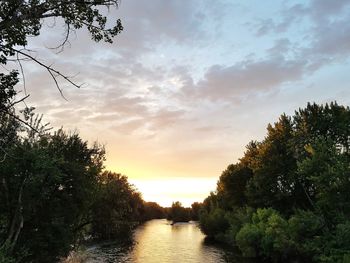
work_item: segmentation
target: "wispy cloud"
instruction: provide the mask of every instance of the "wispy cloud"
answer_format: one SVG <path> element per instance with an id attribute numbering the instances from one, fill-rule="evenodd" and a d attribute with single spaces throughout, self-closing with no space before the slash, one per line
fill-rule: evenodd
<path id="1" fill-rule="evenodd" d="M 78 83 L 87 83 L 79 90 L 62 81 L 60 83 L 68 102 L 61 98 L 53 82 L 45 71 L 31 64 L 24 64 L 27 78 L 27 91 L 31 93 L 30 104 L 38 106 L 38 111 L 44 113 L 47 120 L 55 127 L 77 128 L 89 141 L 97 139 L 107 146 L 108 157 L 107 168 L 119 170 L 133 177 L 217 177 L 228 163 L 236 161 L 242 154 L 249 140 L 263 138 L 266 124 L 275 120 L 281 112 L 292 113 L 294 109 L 304 106 L 308 100 L 323 102 L 336 99 L 344 103 L 350 103 L 349 81 L 350 19 L 349 1 L 341 0 L 333 1 L 321 0 L 289 2 L 275 1 L 273 5 L 260 1 L 247 2 L 222 0 L 214 3 L 208 0 L 168 1 L 161 0 L 143 1 L 122 1 L 120 8 L 110 13 L 111 18 L 121 18 L 125 27 L 124 32 L 116 38 L 115 44 L 93 43 L 84 31 L 78 31 L 70 38 L 71 46 L 58 55 L 42 46 L 52 46 L 63 36 L 58 20 L 55 28 L 45 28 L 41 36 L 30 43 L 30 48 L 37 50 L 37 57 L 48 63 L 52 63 L 61 71 L 70 75 L 80 73 L 73 79 Z M 326 77 L 332 84 L 333 91 L 327 87 Z"/>

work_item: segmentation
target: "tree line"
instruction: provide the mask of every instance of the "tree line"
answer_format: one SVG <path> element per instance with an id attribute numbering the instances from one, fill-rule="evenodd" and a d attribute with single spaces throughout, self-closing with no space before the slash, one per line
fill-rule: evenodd
<path id="1" fill-rule="evenodd" d="M 91 145 L 76 133 L 67 132 L 62 129 L 53 132 L 47 124 L 43 124 L 42 117 L 34 112 L 34 108 L 28 107 L 25 101 L 29 96 L 26 92 L 23 63 L 34 63 L 48 72 L 62 97 L 61 81 L 67 82 L 74 87 L 81 87 L 64 72 L 60 72 L 50 65 L 45 64 L 33 51 L 26 48 L 28 38 L 38 36 L 45 19 L 57 17 L 64 27 L 64 37 L 54 50 L 58 52 L 62 51 L 69 42 L 70 33 L 85 27 L 94 42 L 104 41 L 112 44 L 112 39 L 122 31 L 123 27 L 119 18 L 112 24 L 104 14 L 104 8 L 108 10 L 119 5 L 119 0 L 53 1 L 2 0 L 0 4 L 0 64 L 7 72 L 0 72 L 0 263 L 23 262 L 56 262 L 87 239 L 130 239 L 133 230 L 139 223 L 155 218 L 166 218 L 173 208 L 166 209 L 153 202 L 145 202 L 135 187 L 128 182 L 127 177 L 104 169 L 105 151 L 103 146 L 96 143 Z M 18 92 L 18 85 L 21 78 L 25 93 Z M 25 106 L 19 111 L 22 102 Z"/>
<path id="2" fill-rule="evenodd" d="M 284 262 L 350 262 L 350 109 L 335 103 L 320 105 L 309 103 L 306 108 L 297 110 L 293 116 L 281 115 L 276 123 L 268 125 L 266 137 L 261 141 L 252 141 L 247 145 L 244 155 L 237 163 L 229 165 L 223 172 L 218 181 L 216 191 L 211 193 L 203 202 L 200 217 L 200 228 L 209 237 L 230 245 L 233 250 L 239 250 L 243 257 L 257 258 L 261 262 L 265 261 Z"/>
<path id="3" fill-rule="evenodd" d="M 155 203 L 144 201 L 140 193 L 128 182 L 127 177 L 104 169 L 105 152 L 104 148 L 96 143 L 91 145 L 80 137 L 78 133 L 71 133 L 60 129 L 54 132 L 48 131 L 47 126 L 41 124 L 41 117 L 34 114 L 33 109 L 26 109 L 17 115 L 15 108 L 5 105 L 13 114 L 0 113 L 0 147 L 1 151 L 0 172 L 0 262 L 4 263 L 17 262 L 56 262 L 87 239 L 102 240 L 110 239 L 119 240 L 131 238 L 132 230 L 139 224 L 147 220 L 155 218 L 165 218 L 164 209 Z M 20 120 L 26 120 L 30 125 L 23 124 Z"/>
<path id="4" fill-rule="evenodd" d="M 53 1 L 2 0 L 0 4 L 0 64 L 5 71 L 0 73 L 0 262 L 6 263 L 15 262 L 56 262 L 60 256 L 64 256 L 87 237 L 96 238 L 112 238 L 130 232 L 135 223 L 150 217 L 147 213 L 147 205 L 133 186 L 129 184 L 125 176 L 104 170 L 105 151 L 101 145 L 96 144 L 90 145 L 76 133 L 70 133 L 61 129 L 51 133 L 48 125 L 42 123 L 42 116 L 35 114 L 33 108 L 28 107 L 24 102 L 30 96 L 26 92 L 23 63 L 34 63 L 49 73 L 60 94 L 64 97 L 60 85 L 63 80 L 76 87 L 80 87 L 69 76 L 46 64 L 33 51 L 26 48 L 28 38 L 38 36 L 45 19 L 58 18 L 64 29 L 64 37 L 54 50 L 61 52 L 69 41 L 70 34 L 79 29 L 86 28 L 93 41 L 103 41 L 112 43 L 112 38 L 124 30 L 120 20 L 110 23 L 104 14 L 104 10 L 119 5 L 119 0 Z M 25 95 L 20 94 L 17 87 L 21 78 Z M 26 107 L 18 111 L 22 102 Z M 106 213 L 105 217 L 96 216 Z"/>
<path id="5" fill-rule="evenodd" d="M 297 110 L 293 116 L 282 115 L 274 125 L 268 125 L 266 138 L 262 142 L 253 141 L 248 144 L 244 156 L 235 164 L 229 165 L 219 178 L 216 191 L 210 194 L 202 204 L 195 204 L 190 211 L 176 202 L 169 208 L 162 208 L 155 203 L 143 201 L 139 192 L 127 181 L 125 176 L 105 170 L 103 164 L 105 157 L 104 147 L 97 144 L 90 145 L 76 133 L 69 133 L 62 129 L 52 132 L 32 108 L 25 107 L 20 113 L 16 109 L 29 95 L 19 98 L 15 88 L 21 76 L 26 87 L 22 63 L 33 62 L 45 69 L 61 94 L 60 81 L 66 81 L 76 87 L 80 87 L 67 75 L 44 63 L 30 50 L 26 49 L 28 37 L 38 36 L 45 18 L 59 18 L 63 21 L 65 37 L 57 47 L 60 52 L 69 41 L 70 32 L 85 27 L 93 40 L 109 42 L 124 29 L 119 19 L 108 29 L 107 17 L 101 13 L 102 7 L 118 6 L 119 0 L 58 1 L 54 0 L 33 1 L 21 0 L 3 0 L 0 4 L 0 66 L 5 67 L 10 63 L 16 63 L 18 70 L 12 70 L 13 64 L 8 69 L 8 73 L 0 73 L 0 262 L 55 262 L 88 237 L 99 239 L 113 239 L 121 236 L 128 237 L 137 223 L 148 219 L 167 217 L 175 222 L 199 218 L 202 231 L 208 236 L 240 250 L 243 256 L 278 262 L 350 262 L 350 198 L 349 149 L 350 117 L 349 108 L 333 103 L 324 105 L 308 104 L 306 108 Z"/>
<path id="6" fill-rule="evenodd" d="M 42 116 L 35 114 L 34 109 L 26 107 L 19 112 L 12 103 L 16 95 L 16 91 L 8 86 L 1 88 L 2 106 L 8 110 L 0 113 L 0 262 L 4 263 L 21 262 L 56 262 L 88 240 L 100 240 L 131 241 L 133 229 L 144 221 L 159 218 L 167 218 L 175 222 L 188 221 L 195 217 L 190 208 L 185 208 L 178 202 L 173 203 L 172 207 L 164 208 L 153 202 L 145 202 L 135 187 L 129 183 L 126 176 L 106 170 L 104 166 L 105 156 L 105 150 L 103 146 L 96 143 L 91 145 L 80 137 L 78 133 L 65 131 L 61 129 L 53 132 L 49 126 L 43 123 Z"/>

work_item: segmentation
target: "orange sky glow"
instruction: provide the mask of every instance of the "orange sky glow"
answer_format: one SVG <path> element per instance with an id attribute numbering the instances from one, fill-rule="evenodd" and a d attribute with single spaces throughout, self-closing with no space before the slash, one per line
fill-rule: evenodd
<path id="1" fill-rule="evenodd" d="M 60 54 L 47 47 L 54 47 L 64 39 L 64 28 L 60 26 L 60 21 L 45 20 L 40 36 L 31 38 L 27 48 L 33 51 L 33 56 L 63 73 L 72 76 L 76 84 L 86 83 L 79 90 L 60 78 L 59 82 L 67 101 L 62 98 L 47 71 L 29 62 L 22 63 L 26 77 L 26 90 L 30 96 L 26 101 L 29 106 L 34 106 L 55 129 L 62 127 L 66 130 L 77 130 L 83 139 L 105 145 L 107 154 L 106 169 L 126 175 L 142 194 L 146 201 L 155 201 L 164 206 L 170 206 L 173 201 L 180 201 L 187 207 L 193 202 L 202 201 L 211 191 L 215 191 L 217 181 L 223 170 L 243 156 L 247 144 L 252 140 L 263 140 L 268 123 L 274 123 L 282 112 L 291 115 L 300 107 L 305 107 L 308 102 L 324 103 L 336 100 L 339 104 L 350 105 L 350 57 L 349 34 L 350 28 L 349 1 L 326 1 L 253 1 L 219 0 L 215 2 L 207 0 L 191 0 L 181 1 L 155 0 L 149 1 L 130 0 L 121 2 L 119 8 L 105 11 L 111 22 L 120 17 L 125 30 L 116 37 L 113 44 L 94 43 L 85 30 L 78 30 L 70 36 L 69 43 Z M 17 86 L 23 93 L 23 82 Z"/>

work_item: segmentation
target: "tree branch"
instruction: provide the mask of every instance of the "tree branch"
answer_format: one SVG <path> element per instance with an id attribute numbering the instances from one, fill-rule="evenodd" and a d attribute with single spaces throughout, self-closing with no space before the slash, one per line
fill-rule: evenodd
<path id="1" fill-rule="evenodd" d="M 41 66 L 45 68 L 50 74 L 54 81 L 56 86 L 60 93 L 62 97 L 66 100 L 66 99 L 63 95 L 62 91 L 57 81 L 57 76 L 58 76 L 62 77 L 64 79 L 71 84 L 77 88 L 81 88 L 82 85 L 79 85 L 72 81 L 70 77 L 63 74 L 50 66 L 47 65 L 41 62 L 37 59 L 29 54 L 17 49 L 12 48 L 10 49 L 30 59 Z M 58 75 L 56 76 L 53 74 L 57 74 Z"/>
<path id="2" fill-rule="evenodd" d="M 18 121 L 22 123 L 34 131 L 38 133 L 39 133 L 39 131 L 28 123 L 17 116 L 4 108 L 0 108 L 0 111 L 12 117 Z"/>

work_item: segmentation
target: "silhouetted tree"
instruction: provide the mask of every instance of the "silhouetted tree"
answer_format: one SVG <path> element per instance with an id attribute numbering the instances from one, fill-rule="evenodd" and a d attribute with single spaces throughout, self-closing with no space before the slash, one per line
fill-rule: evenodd
<path id="1" fill-rule="evenodd" d="M 190 209 L 188 209 L 182 206 L 182 204 L 178 201 L 174 202 L 173 202 L 168 215 L 168 219 L 173 221 L 173 223 L 180 222 L 188 222 L 190 219 Z"/>
<path id="2" fill-rule="evenodd" d="M 165 209 L 155 202 L 145 202 L 143 205 L 143 210 L 141 216 L 142 221 L 154 219 L 159 219 L 166 218 L 166 213 Z"/>
<path id="3" fill-rule="evenodd" d="M 195 202 L 191 204 L 191 220 L 197 221 L 198 219 L 199 221 L 199 215 L 202 209 L 203 205 L 204 204 L 197 202 Z"/>
<path id="4" fill-rule="evenodd" d="M 136 223 L 139 219 L 138 209 L 141 208 L 143 201 L 140 195 L 129 183 L 126 177 L 116 173 L 106 171 L 98 176 L 98 186 L 96 200 L 94 201 L 93 208 L 91 212 L 92 222 L 92 235 L 97 238 L 102 239 L 120 238 L 121 239 L 130 237 L 131 231 Z"/>
<path id="5" fill-rule="evenodd" d="M 217 184 L 217 193 L 220 200 L 220 204 L 222 204 L 224 209 L 231 209 L 235 207 L 239 207 L 244 206 L 247 202 L 246 192 L 246 188 L 247 182 L 251 179 L 253 174 L 252 170 L 248 167 L 242 164 L 238 164 L 234 165 L 230 164 L 227 168 L 221 175 Z"/>
<path id="6" fill-rule="evenodd" d="M 27 249 L 27 254 L 24 258 L 24 263 L 33 260 L 37 262 L 54 262 L 59 257 L 67 254 L 80 236 L 79 227 L 87 218 L 97 182 L 97 175 L 101 172 L 104 155 L 104 150 L 96 145 L 90 148 L 77 134 L 67 134 L 60 130 L 52 135 L 38 136 L 35 132 L 30 136 L 21 136 L 7 149 L 8 156 L 5 161 L 0 163 L 0 178 L 1 182 L 0 201 L 0 215 L 1 221 L 0 242 L 0 250 L 6 250 L 6 253 L 15 255 Z"/>
<path id="7" fill-rule="evenodd" d="M 32 51 L 25 49 L 29 37 L 38 36 L 44 20 L 48 18 L 60 18 L 65 27 L 65 36 L 62 42 L 57 45 L 56 49 L 61 51 L 69 41 L 70 34 L 75 30 L 82 28 L 86 28 L 94 41 L 101 41 L 112 42 L 112 38 L 121 32 L 123 28 L 119 19 L 116 21 L 115 25 L 111 27 L 107 27 L 107 17 L 103 14 L 102 7 L 109 8 L 113 6 L 118 6 L 119 0 L 73 0 L 69 1 L 63 0 L 45 0 L 41 1 L 23 0 L 2 0 L 0 3 L 0 64 L 4 67 L 11 62 L 15 62 L 18 66 L 18 70 L 10 70 L 8 74 L 0 73 L 0 113 L 4 114 L 8 114 L 15 118 L 19 118 L 13 111 L 13 105 L 26 99 L 28 95 L 14 102 L 16 93 L 14 87 L 18 82 L 18 75 L 20 71 L 23 76 L 23 80 L 25 80 L 22 63 L 29 61 L 35 63 L 44 68 L 53 79 L 53 82 L 63 97 L 59 82 L 60 78 L 76 87 L 80 87 L 67 75 L 57 70 L 50 65 L 43 63 Z"/>

